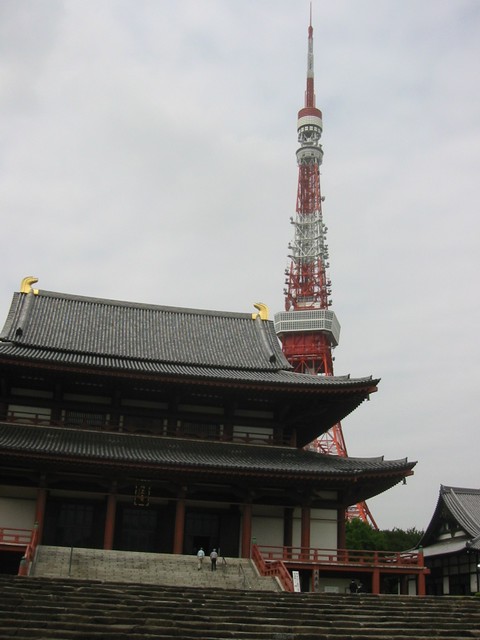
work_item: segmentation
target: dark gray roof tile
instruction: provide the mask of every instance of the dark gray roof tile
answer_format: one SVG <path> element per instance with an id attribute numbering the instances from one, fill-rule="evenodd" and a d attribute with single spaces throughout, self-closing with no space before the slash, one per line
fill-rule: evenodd
<path id="1" fill-rule="evenodd" d="M 186 365 L 272 371 L 291 368 L 281 350 L 272 322 L 252 319 L 250 314 L 196 310 L 107 300 L 42 291 L 37 295 L 16 293 L 0 340 L 51 352 L 99 356 L 149 362 L 159 362 Z"/>
<path id="2" fill-rule="evenodd" d="M 92 430 L 66 429 L 51 427 L 23 426 L 0 422 L 0 454 L 21 455 L 60 459 L 83 459 L 89 462 L 103 463 L 108 462 L 166 469 L 181 466 L 186 473 L 195 469 L 212 469 L 220 473 L 235 472 L 298 477 L 339 477 L 351 478 L 390 474 L 401 475 L 410 471 L 415 464 L 405 459 L 386 461 L 382 457 L 368 458 L 346 458 L 321 454 L 300 449 L 199 441 L 130 434 L 100 432 Z"/>
<path id="3" fill-rule="evenodd" d="M 480 489 L 456 487 L 441 485 L 435 510 L 428 526 L 425 531 L 424 535 L 418 544 L 425 547 L 434 545 L 437 541 L 437 537 L 448 514 L 465 532 L 469 538 L 464 538 L 464 544 L 471 545 L 476 549 L 480 544 Z"/>
<path id="4" fill-rule="evenodd" d="M 0 335 L 0 355 L 14 359 L 42 364 L 55 363 L 60 366 L 73 366 L 151 375 L 191 377 L 226 382 L 294 386 L 299 389 L 333 388 L 343 391 L 361 390 L 364 394 L 357 404 L 377 386 L 379 380 L 368 377 L 351 379 L 347 376 L 318 376 L 295 373 L 283 354 L 272 322 L 258 319 L 253 320 L 250 314 L 177 308 L 108 300 L 43 291 L 37 294 L 15 293 L 3 331 Z"/>

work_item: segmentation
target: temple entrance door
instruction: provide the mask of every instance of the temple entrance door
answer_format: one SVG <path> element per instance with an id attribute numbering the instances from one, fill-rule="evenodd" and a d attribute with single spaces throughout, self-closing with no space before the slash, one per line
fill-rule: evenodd
<path id="1" fill-rule="evenodd" d="M 219 532 L 219 518 L 218 514 L 187 510 L 185 519 L 184 554 L 195 554 L 201 546 L 208 557 L 211 550 L 218 546 Z"/>
<path id="2" fill-rule="evenodd" d="M 200 547 L 202 546 L 207 556 L 213 548 L 219 549 L 222 556 L 238 557 L 239 543 L 240 516 L 237 510 L 233 511 L 221 512 L 186 509 L 184 545 L 183 553 L 188 554 L 195 554 Z"/>
<path id="3" fill-rule="evenodd" d="M 470 574 L 466 573 L 462 574 L 451 575 L 449 578 L 449 595 L 472 595 L 472 592 L 470 590 Z"/>
<path id="4" fill-rule="evenodd" d="M 129 551 L 152 552 L 158 551 L 158 510 L 151 508 L 147 508 L 123 505 L 119 505 L 117 512 L 117 516 L 115 542 L 115 548 L 120 550 Z"/>
<path id="5" fill-rule="evenodd" d="M 103 504 L 95 502 L 87 502 L 76 500 L 62 500 L 52 499 L 47 503 L 43 541 L 43 544 L 55 546 L 65 546 L 89 548 L 101 548 L 102 543 L 103 529 L 98 526 L 98 522 L 103 522 L 105 517 Z"/>

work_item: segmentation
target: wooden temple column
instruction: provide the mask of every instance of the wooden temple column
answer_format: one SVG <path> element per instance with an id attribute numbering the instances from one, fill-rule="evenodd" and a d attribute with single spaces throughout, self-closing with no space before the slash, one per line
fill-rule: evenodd
<path id="1" fill-rule="evenodd" d="M 185 520 L 186 493 L 186 489 L 182 489 L 179 493 L 176 507 L 174 531 L 173 552 L 175 554 L 182 554 L 183 552 Z"/>
<path id="2" fill-rule="evenodd" d="M 380 593 L 380 571 L 377 567 L 373 570 L 372 577 L 372 594 L 377 595 L 381 594 Z"/>
<path id="3" fill-rule="evenodd" d="M 252 534 L 252 503 L 248 502 L 243 505 L 242 518 L 241 546 L 241 558 L 250 558 L 251 554 Z"/>
<path id="4" fill-rule="evenodd" d="M 113 549 L 113 545 L 115 529 L 115 523 L 117 500 L 117 482 L 112 482 L 111 488 L 107 496 L 107 500 L 104 535 L 104 549 L 109 550 Z"/>
<path id="5" fill-rule="evenodd" d="M 346 510 L 343 508 L 339 508 L 337 511 L 337 549 L 346 550 Z"/>
<path id="6" fill-rule="evenodd" d="M 300 545 L 302 549 L 302 554 L 308 557 L 309 553 L 310 544 L 311 514 L 311 510 L 309 504 L 303 504 L 301 510 L 301 538 Z"/>
<path id="7" fill-rule="evenodd" d="M 424 571 L 418 574 L 417 581 L 417 595 L 422 596 L 426 596 L 426 576 Z M 418 565 L 421 567 L 425 567 L 423 549 L 420 549 L 418 555 Z M 477 575 L 477 581 L 478 579 L 478 573 Z"/>
<path id="8" fill-rule="evenodd" d="M 284 522 L 283 545 L 287 548 L 283 551 L 286 552 L 286 557 L 291 557 L 291 548 L 293 544 L 293 516 L 294 510 L 290 507 L 286 507 L 284 510 Z"/>
<path id="9" fill-rule="evenodd" d="M 37 495 L 35 513 L 35 525 L 37 529 L 37 544 L 41 544 L 43 535 L 44 524 L 47 494 L 46 484 L 45 477 L 42 477 L 40 484 L 37 490 Z"/>

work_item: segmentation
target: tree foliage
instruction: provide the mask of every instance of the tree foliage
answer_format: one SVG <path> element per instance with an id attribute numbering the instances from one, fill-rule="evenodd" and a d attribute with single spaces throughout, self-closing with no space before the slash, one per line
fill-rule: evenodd
<path id="1" fill-rule="evenodd" d="M 418 544 L 424 532 L 413 527 L 405 530 L 396 527 L 390 530 L 376 530 L 358 517 L 346 522 L 346 548 L 354 550 L 402 551 L 412 549 Z"/>

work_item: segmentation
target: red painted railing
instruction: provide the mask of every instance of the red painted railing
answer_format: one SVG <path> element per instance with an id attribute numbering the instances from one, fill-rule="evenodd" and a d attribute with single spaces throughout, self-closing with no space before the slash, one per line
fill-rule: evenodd
<path id="1" fill-rule="evenodd" d="M 23 547 L 31 543 L 32 538 L 32 530 L 19 529 L 3 527 L 0 527 L 0 545 L 4 545 L 21 546 Z"/>
<path id="2" fill-rule="evenodd" d="M 289 572 L 282 560 L 271 560 L 266 562 L 259 550 L 258 546 L 254 544 L 252 547 L 252 559 L 255 563 L 261 575 L 264 576 L 277 577 L 280 581 L 285 591 L 292 592 L 294 591 L 293 581 Z"/>
<path id="3" fill-rule="evenodd" d="M 411 551 L 401 552 L 369 551 L 322 549 L 297 547 L 261 546 L 254 544 L 252 548 L 252 558 L 256 564 L 261 575 L 269 575 L 278 577 L 286 591 L 294 591 L 293 582 L 289 571 L 304 569 L 313 570 L 317 569 L 337 573 L 365 572 L 371 575 L 371 593 L 380 594 L 380 574 L 394 573 L 415 576 L 418 595 L 425 596 L 425 577 L 430 571 L 424 564 L 424 557 L 422 552 Z"/>
<path id="4" fill-rule="evenodd" d="M 258 547 L 258 552 L 266 562 L 280 561 L 297 564 L 301 563 L 310 564 L 317 564 L 337 566 L 372 566 L 381 568 L 398 567 L 420 568 L 424 566 L 423 554 L 415 551 L 398 552 L 336 549 L 329 549 L 294 547 L 268 546 L 262 545 Z"/>
<path id="5" fill-rule="evenodd" d="M 29 575 L 38 542 L 38 525 L 39 524 L 35 523 L 34 528 L 32 532 L 31 539 L 30 543 L 27 545 L 25 553 L 20 563 L 18 575 L 25 576 Z"/>

